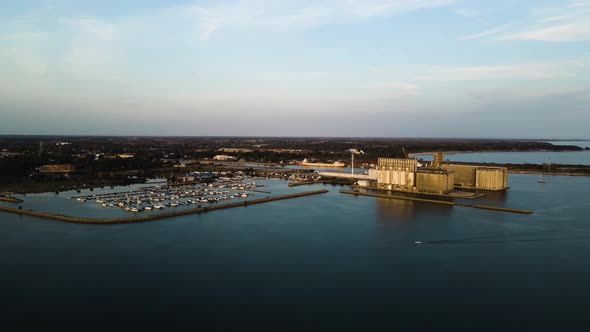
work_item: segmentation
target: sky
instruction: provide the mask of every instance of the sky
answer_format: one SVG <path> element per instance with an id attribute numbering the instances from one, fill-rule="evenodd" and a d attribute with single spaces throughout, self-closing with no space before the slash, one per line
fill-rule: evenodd
<path id="1" fill-rule="evenodd" d="M 279 136 L 558 138 L 590 138 L 590 0 L 545 1 L 483 0 L 134 0 L 123 1 L 99 0 L 0 0 L 0 134 L 86 135 Z"/>

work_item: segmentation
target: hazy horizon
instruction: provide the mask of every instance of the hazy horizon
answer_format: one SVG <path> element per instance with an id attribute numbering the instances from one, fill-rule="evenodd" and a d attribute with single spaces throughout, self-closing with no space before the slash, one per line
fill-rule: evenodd
<path id="1" fill-rule="evenodd" d="M 492 3 L 461 0 L 300 0 L 263 1 L 259 0 L 96 1 L 32 0 L 6 3 L 0 15 L 0 135 L 321 137 L 332 137 L 528 139 L 568 139 L 587 136 L 590 113 L 590 1 L 496 1 Z"/>
<path id="2" fill-rule="evenodd" d="M 582 141 L 590 141 L 590 138 L 544 138 L 540 137 L 532 138 L 506 137 L 418 137 L 420 136 L 410 137 L 382 136 L 294 136 L 244 135 L 100 135 L 78 134 L 80 135 L 58 134 L 0 134 L 0 138 L 7 137 L 16 137 L 65 138 L 69 137 L 74 138 L 94 137 L 113 138 L 241 138 L 271 139 L 273 138 L 286 139 L 290 138 L 295 139 L 311 139 L 315 138 L 328 139 L 361 139 L 366 140 L 370 139 L 415 140 L 499 140 L 516 141 L 520 140 L 525 141 L 536 141 L 540 142 L 545 141 L 563 141 L 567 142 Z"/>

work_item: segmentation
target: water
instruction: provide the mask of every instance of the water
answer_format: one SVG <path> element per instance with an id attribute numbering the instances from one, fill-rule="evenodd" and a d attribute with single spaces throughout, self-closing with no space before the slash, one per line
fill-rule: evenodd
<path id="1" fill-rule="evenodd" d="M 545 184 L 537 184 L 537 176 L 509 174 L 509 192 L 488 195 L 477 203 L 536 210 L 533 216 L 339 194 L 340 187 L 316 185 L 287 188 L 286 181 L 270 180 L 268 189 L 275 195 L 302 190 L 329 189 L 331 193 L 137 224 L 105 225 L 80 225 L 0 213 L 0 254 L 3 309 L 0 313 L 2 326 L 43 327 L 156 328 L 168 330 L 172 328 L 230 330 L 373 330 L 552 330 L 584 329 L 590 321 L 587 311 L 590 294 L 588 255 L 590 248 L 590 225 L 588 221 L 590 177 L 549 176 Z M 57 206 L 66 214 L 77 204 L 60 195 L 51 198 L 52 210 Z M 415 240 L 438 241 L 432 244 L 415 245 Z M 89 216 L 97 212 L 87 206 Z"/>
<path id="2" fill-rule="evenodd" d="M 45 193 L 22 195 L 13 195 L 17 198 L 24 199 L 23 203 L 15 204 L 26 210 L 27 209 L 57 214 L 65 214 L 70 216 L 81 217 L 106 218 L 115 218 L 148 215 L 186 209 L 192 209 L 197 207 L 197 205 L 181 206 L 159 210 L 144 211 L 134 214 L 123 210 L 116 206 L 112 208 L 104 208 L 93 199 L 91 199 L 83 203 L 76 200 L 76 197 L 92 195 L 96 195 L 134 191 L 142 188 L 151 187 L 155 185 L 166 185 L 161 181 L 165 179 L 158 179 L 159 181 L 127 186 L 118 186 L 113 188 L 107 187 L 102 189 L 98 188 L 91 191 L 89 189 L 83 190 L 79 193 L 74 190 L 61 192 L 58 194 L 52 193 Z M 264 187 L 256 189 L 271 193 L 273 195 L 281 195 L 289 192 L 287 187 L 278 185 L 276 181 L 262 180 L 257 180 L 256 183 L 260 185 L 273 185 L 272 189 Z M 265 197 L 271 195 L 263 192 L 257 192 L 249 190 L 243 190 L 248 192 L 248 198 L 236 197 L 229 200 L 224 200 L 217 203 L 199 203 L 199 205 L 208 206 Z M 222 189 L 218 188 L 211 188 L 216 191 L 229 190 L 233 195 L 236 191 L 226 187 Z M 0 205 L 7 205 L 12 206 L 8 203 L 0 202 Z M 295 191 L 305 191 L 305 188 L 299 188 Z M 150 205 L 159 204 L 153 201 Z M 178 201 L 187 201 L 183 198 Z M 73 197 L 69 200 L 67 197 Z"/>
<path id="3" fill-rule="evenodd" d="M 562 152 L 544 151 L 518 152 L 475 152 L 453 153 L 445 153 L 445 160 L 464 162 L 495 163 L 511 163 L 515 164 L 530 163 L 534 164 L 551 163 L 578 165 L 590 165 L 590 151 L 566 151 Z M 415 158 L 427 160 L 432 160 L 432 154 L 426 154 L 422 155 L 414 155 Z"/>

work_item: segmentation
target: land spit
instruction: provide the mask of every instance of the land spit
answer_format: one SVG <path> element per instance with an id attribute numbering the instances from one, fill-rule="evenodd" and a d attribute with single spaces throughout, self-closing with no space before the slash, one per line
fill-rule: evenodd
<path id="1" fill-rule="evenodd" d="M 330 192 L 324 189 L 322 190 L 310 191 L 271 197 L 255 199 L 204 207 L 199 207 L 191 209 L 177 210 L 172 212 L 168 212 L 142 216 L 119 218 L 84 218 L 54 214 L 30 210 L 23 210 L 19 208 L 0 206 L 0 212 L 5 212 L 61 221 L 76 223 L 97 224 L 108 224 L 131 223 L 161 219 L 211 211 L 263 203 L 267 202 L 314 195 Z"/>
<path id="2" fill-rule="evenodd" d="M 24 201 L 21 199 L 9 196 L 0 195 L 0 201 L 2 201 L 12 203 L 20 203 Z"/>
<path id="3" fill-rule="evenodd" d="M 446 201 L 420 198 L 399 196 L 380 194 L 367 193 L 356 191 L 344 190 L 340 190 L 340 193 L 347 194 L 367 196 L 373 197 L 404 200 L 424 202 L 430 203 L 441 204 L 451 206 L 455 206 L 470 207 L 479 209 L 483 209 L 499 211 L 508 212 L 527 214 L 531 214 L 534 212 L 532 210 L 518 209 L 501 207 L 481 205 L 467 204 L 457 203 L 450 201 Z"/>

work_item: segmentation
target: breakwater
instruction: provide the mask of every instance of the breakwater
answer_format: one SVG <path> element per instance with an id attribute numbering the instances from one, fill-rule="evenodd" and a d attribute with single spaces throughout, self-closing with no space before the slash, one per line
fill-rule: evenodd
<path id="1" fill-rule="evenodd" d="M 300 181 L 298 182 L 292 182 L 288 183 L 288 187 L 292 187 L 305 185 L 320 184 L 324 182 L 320 181 Z"/>
<path id="2" fill-rule="evenodd" d="M 174 217 L 198 213 L 202 213 L 236 207 L 253 205 L 268 202 L 320 194 L 329 192 L 329 190 L 320 190 L 303 192 L 278 196 L 255 199 L 203 207 L 194 208 L 141 216 L 118 218 L 83 218 L 30 210 L 24 210 L 10 207 L 0 206 L 0 212 L 4 212 L 30 216 L 73 223 L 100 224 L 108 224 L 131 223 L 141 222 Z"/>
<path id="3" fill-rule="evenodd" d="M 12 203 L 20 203 L 24 201 L 21 199 L 16 198 L 8 196 L 0 196 L 0 201 L 2 201 Z"/>
<path id="4" fill-rule="evenodd" d="M 502 207 L 468 204 L 458 203 L 450 201 L 446 201 L 429 199 L 409 197 L 398 196 L 381 194 L 367 193 L 356 191 L 344 190 L 340 190 L 340 193 L 347 194 L 367 196 L 373 197 L 405 200 L 440 204 L 452 206 L 472 207 L 470 208 L 484 209 L 497 211 L 518 213 L 527 214 L 531 214 L 534 212 L 532 210 L 518 209 Z"/>

